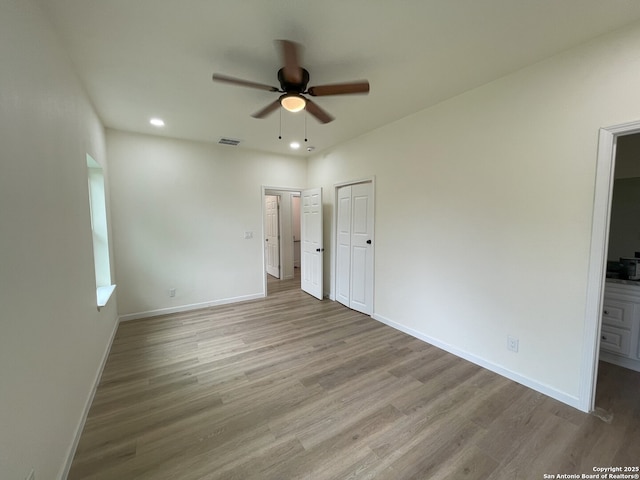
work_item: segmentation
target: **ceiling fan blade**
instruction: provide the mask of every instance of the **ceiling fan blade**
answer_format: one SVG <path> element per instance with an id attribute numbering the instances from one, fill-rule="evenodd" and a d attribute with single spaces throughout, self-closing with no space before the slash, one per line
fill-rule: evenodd
<path id="1" fill-rule="evenodd" d="M 282 52 L 282 59 L 284 64 L 283 69 L 283 75 L 286 82 L 294 84 L 298 84 L 302 82 L 303 75 L 302 74 L 302 68 L 300 65 L 300 54 L 302 47 L 298 44 L 294 42 L 286 40 L 276 40 L 276 42 L 279 46 Z"/>
<path id="2" fill-rule="evenodd" d="M 369 82 L 365 80 L 361 81 L 346 83 L 315 86 L 309 88 L 307 93 L 312 96 L 325 96 L 332 95 L 351 94 L 368 93 L 370 89 Z"/>
<path id="3" fill-rule="evenodd" d="M 274 111 L 278 109 L 280 106 L 280 100 L 278 99 L 268 105 L 259 111 L 251 115 L 252 117 L 260 119 L 264 118 Z"/>
<path id="4" fill-rule="evenodd" d="M 327 112 L 309 99 L 305 99 L 306 103 L 305 109 L 319 121 L 324 124 L 328 123 L 334 120 L 334 117 Z"/>
<path id="5" fill-rule="evenodd" d="M 279 91 L 279 89 L 275 87 L 264 84 L 253 82 L 224 75 L 214 73 L 212 77 L 213 81 L 228 83 L 234 85 L 265 90 L 275 92 Z"/>

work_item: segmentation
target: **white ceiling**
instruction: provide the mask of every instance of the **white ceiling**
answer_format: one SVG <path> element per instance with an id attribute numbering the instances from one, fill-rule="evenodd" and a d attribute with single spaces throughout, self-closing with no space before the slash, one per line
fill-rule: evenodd
<path id="1" fill-rule="evenodd" d="M 282 115 L 282 140 L 278 140 L 280 115 L 276 112 L 262 121 L 249 116 L 276 98 L 278 94 L 212 82 L 211 74 L 217 72 L 279 87 L 275 74 L 281 64 L 273 39 L 289 39 L 305 46 L 302 63 L 311 75 L 310 85 L 369 79 L 371 94 L 315 98 L 316 102 L 337 118 L 331 123 L 322 126 L 312 116 L 307 119 L 308 144 L 320 151 L 497 78 L 597 36 L 640 19 L 640 1 L 634 0 L 173 0 L 40 0 L 61 38 L 105 126 L 118 129 L 193 140 L 216 141 L 222 136 L 243 140 L 240 147 L 290 154 L 289 141 L 304 139 L 305 113 Z M 160 131 L 147 123 L 152 115 L 162 117 L 167 125 Z M 303 147 L 298 155 L 308 155 Z"/>

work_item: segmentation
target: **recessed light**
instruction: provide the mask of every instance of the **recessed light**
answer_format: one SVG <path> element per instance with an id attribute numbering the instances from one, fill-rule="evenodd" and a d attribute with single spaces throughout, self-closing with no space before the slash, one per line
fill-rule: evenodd
<path id="1" fill-rule="evenodd" d="M 300 146 L 301 145 L 297 142 L 291 142 L 290 144 L 290 148 L 294 149 L 298 149 Z"/>
<path id="2" fill-rule="evenodd" d="M 163 127 L 165 124 L 163 120 L 159 118 L 151 118 L 149 122 L 152 125 L 158 127 Z"/>

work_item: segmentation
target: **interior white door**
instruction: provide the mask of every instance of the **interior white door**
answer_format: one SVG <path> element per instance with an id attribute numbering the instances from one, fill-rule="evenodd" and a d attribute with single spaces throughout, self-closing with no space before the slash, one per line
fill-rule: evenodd
<path id="1" fill-rule="evenodd" d="M 319 299 L 323 298 L 323 249 L 322 188 L 315 188 L 302 191 L 301 196 L 301 289 Z"/>
<path id="2" fill-rule="evenodd" d="M 373 242 L 374 226 L 373 186 L 370 182 L 339 187 L 337 196 L 336 279 L 336 300 L 353 309 L 369 315 L 373 313 L 374 246 Z"/>
<path id="3" fill-rule="evenodd" d="M 279 234 L 279 196 L 273 195 L 265 195 L 265 252 L 266 270 L 268 274 L 280 279 L 280 257 Z"/>
<path id="4" fill-rule="evenodd" d="M 336 300 L 350 308 L 350 300 L 351 254 L 351 186 L 343 186 L 338 189 L 337 208 L 337 220 L 336 230 L 337 234 L 336 249 Z"/>
<path id="5" fill-rule="evenodd" d="M 350 287 L 350 308 L 354 309 L 369 315 L 373 314 L 373 284 L 374 252 L 373 237 L 374 231 L 373 226 L 374 218 L 372 182 L 352 185 L 351 190 L 351 264 Z"/>

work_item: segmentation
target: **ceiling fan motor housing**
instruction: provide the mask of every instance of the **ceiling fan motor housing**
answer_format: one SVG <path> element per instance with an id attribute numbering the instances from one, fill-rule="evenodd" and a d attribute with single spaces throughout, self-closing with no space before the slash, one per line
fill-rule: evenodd
<path id="1" fill-rule="evenodd" d="M 285 92 L 299 93 L 300 94 L 305 92 L 310 78 L 309 73 L 305 68 L 301 68 L 302 74 L 301 83 L 295 83 L 287 81 L 284 77 L 284 68 L 279 68 L 277 75 L 282 91 Z"/>

